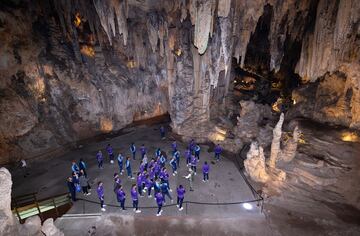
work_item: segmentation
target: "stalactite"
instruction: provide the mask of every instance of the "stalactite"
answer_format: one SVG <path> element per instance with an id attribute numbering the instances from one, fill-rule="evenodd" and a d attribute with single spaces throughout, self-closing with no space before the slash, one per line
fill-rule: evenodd
<path id="1" fill-rule="evenodd" d="M 217 11 L 218 16 L 222 17 L 226 17 L 228 16 L 230 11 L 231 3 L 232 0 L 219 0 L 218 5 L 218 13 Z"/>

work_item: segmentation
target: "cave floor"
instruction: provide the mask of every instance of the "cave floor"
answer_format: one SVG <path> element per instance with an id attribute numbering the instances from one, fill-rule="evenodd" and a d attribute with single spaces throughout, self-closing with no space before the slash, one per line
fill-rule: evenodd
<path id="1" fill-rule="evenodd" d="M 119 213 L 125 215 L 131 215 L 135 213 L 130 209 L 125 212 L 120 211 L 113 189 L 113 174 L 118 171 L 117 162 L 110 164 L 104 149 L 108 143 L 112 143 L 116 156 L 120 149 L 125 156 L 130 156 L 129 145 L 134 141 L 138 148 L 142 144 L 146 145 L 150 158 L 154 154 L 157 147 L 159 147 L 170 155 L 172 143 L 174 139 L 169 132 L 165 140 L 160 140 L 159 125 L 142 125 L 124 129 L 121 135 L 98 142 L 89 143 L 78 149 L 57 158 L 30 163 L 30 176 L 25 179 L 18 173 L 13 174 L 13 197 L 32 192 L 38 192 L 37 198 L 41 199 L 67 191 L 66 179 L 71 173 L 71 161 L 83 158 L 88 166 L 88 174 L 93 189 L 91 196 L 85 196 L 81 193 L 76 194 L 85 201 L 77 201 L 68 213 L 76 213 L 87 214 L 100 212 L 100 208 L 95 190 L 97 182 L 101 180 L 104 184 L 105 194 L 106 213 Z M 254 200 L 254 196 L 236 167 L 233 161 L 228 158 L 224 158 L 218 163 L 214 162 L 214 154 L 208 151 L 209 147 L 201 144 L 202 149 L 198 166 L 198 172 L 194 182 L 194 191 L 190 193 L 188 181 L 182 177 L 188 173 L 183 156 L 180 163 L 180 169 L 175 177 L 171 175 L 170 180 L 170 187 L 174 190 L 171 194 L 176 204 L 176 186 L 182 184 L 187 190 L 185 200 L 199 202 L 221 203 Z M 176 206 L 164 207 L 163 216 L 181 216 L 185 215 L 215 217 L 237 217 L 239 213 L 247 215 L 252 214 L 259 214 L 260 208 L 253 202 L 254 207 L 252 211 L 245 210 L 241 204 L 224 206 L 212 205 L 200 205 L 190 204 L 184 207 L 183 211 L 179 212 Z M 125 172 L 121 177 L 123 187 L 127 195 L 126 206 L 131 207 L 130 193 L 131 185 L 137 181 L 128 179 Z M 202 182 L 201 164 L 206 160 L 210 163 L 210 181 L 206 183 Z M 144 197 L 139 199 L 139 207 L 157 207 L 154 198 Z M 104 169 L 98 169 L 95 154 L 101 148 L 105 154 Z M 133 174 L 135 177 L 140 163 L 140 153 L 137 153 L 137 160 L 131 162 Z M 157 209 L 142 209 L 141 215 L 155 215 Z M 178 148 L 183 155 L 187 144 L 177 140 Z M 168 171 L 172 174 L 171 167 L 167 164 Z M 167 199 L 167 204 L 172 202 Z"/>

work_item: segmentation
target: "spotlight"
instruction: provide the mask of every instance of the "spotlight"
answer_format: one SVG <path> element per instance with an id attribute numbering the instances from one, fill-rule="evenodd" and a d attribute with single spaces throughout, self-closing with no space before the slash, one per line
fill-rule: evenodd
<path id="1" fill-rule="evenodd" d="M 243 206 L 246 210 L 252 210 L 253 208 L 253 206 L 249 203 L 244 203 Z"/>

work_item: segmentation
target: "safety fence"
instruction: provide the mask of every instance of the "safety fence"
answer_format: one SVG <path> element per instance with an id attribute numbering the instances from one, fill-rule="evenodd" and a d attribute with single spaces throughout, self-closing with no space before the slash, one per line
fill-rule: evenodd
<path id="1" fill-rule="evenodd" d="M 42 222 L 49 218 L 56 218 L 61 216 L 65 213 L 71 208 L 72 204 L 68 193 L 64 193 L 53 196 L 48 198 L 42 199 L 37 199 L 37 193 L 31 193 L 25 195 L 19 196 L 12 199 L 12 210 L 13 214 L 17 217 L 20 223 L 24 223 L 26 219 L 30 217 L 38 214 Z"/>

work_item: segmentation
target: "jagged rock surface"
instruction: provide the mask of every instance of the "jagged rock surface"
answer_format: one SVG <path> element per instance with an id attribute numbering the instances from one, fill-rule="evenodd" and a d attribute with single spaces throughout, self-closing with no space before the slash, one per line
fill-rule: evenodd
<path id="1" fill-rule="evenodd" d="M 247 154 L 247 158 L 244 162 L 244 166 L 247 173 L 250 175 L 251 179 L 257 182 L 265 183 L 269 180 L 269 176 L 266 170 L 265 158 L 263 150 L 263 148 L 256 143 L 254 142 L 251 144 L 249 152 Z"/>

